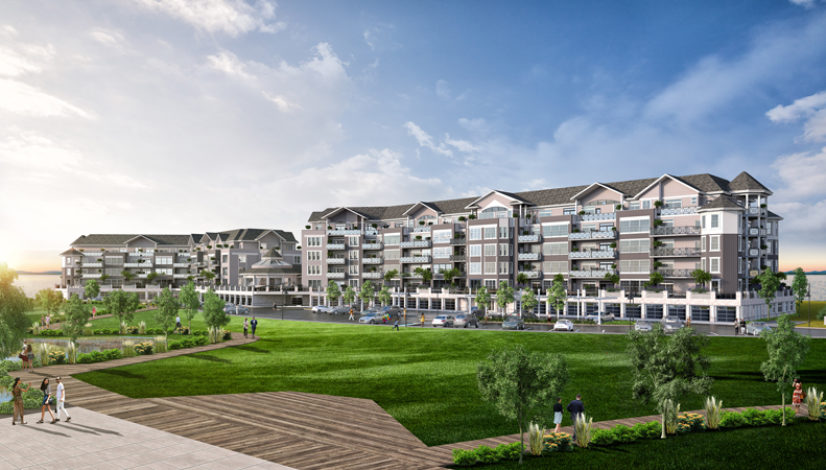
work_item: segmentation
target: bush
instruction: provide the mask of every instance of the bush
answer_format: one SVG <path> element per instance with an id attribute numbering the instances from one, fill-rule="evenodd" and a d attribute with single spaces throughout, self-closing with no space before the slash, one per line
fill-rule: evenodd
<path id="1" fill-rule="evenodd" d="M 593 432 L 591 443 L 597 446 L 608 446 L 612 445 L 616 443 L 615 434 L 612 429 L 598 429 Z"/>
<path id="2" fill-rule="evenodd" d="M 487 446 L 482 445 L 476 448 L 475 451 L 478 463 L 485 464 L 494 463 L 498 462 L 498 456 L 497 452 L 493 449 Z"/>
<path id="3" fill-rule="evenodd" d="M 198 331 L 193 331 L 193 333 L 191 334 L 198 336 L 208 336 L 208 331 L 204 330 L 196 330 Z"/>
<path id="4" fill-rule="evenodd" d="M 722 405 L 722 400 L 717 400 L 714 396 L 707 398 L 704 408 L 706 419 L 707 428 L 714 430 L 719 428 L 720 424 Z"/>
<path id="5" fill-rule="evenodd" d="M 551 433 L 544 436 L 545 447 L 552 447 L 554 448 L 548 451 L 568 451 L 572 450 L 572 441 L 570 433 L 559 432 L 557 433 Z"/>
<path id="6" fill-rule="evenodd" d="M 223 340 L 231 340 L 232 338 L 231 332 L 228 330 L 223 330 Z"/>
<path id="7" fill-rule="evenodd" d="M 735 412 L 723 412 L 722 416 L 720 420 L 720 428 L 738 428 L 746 425 L 746 421 L 742 414 Z"/>
<path id="8" fill-rule="evenodd" d="M 508 460 L 517 460 L 522 452 L 522 446 L 520 442 L 515 442 L 510 444 L 501 444 L 497 446 L 494 450 L 497 456 L 499 461 Z"/>
<path id="9" fill-rule="evenodd" d="M 194 339 L 194 341 L 195 345 L 199 346 L 203 346 L 208 344 L 208 338 L 203 336 L 199 336 Z"/>
<path id="10" fill-rule="evenodd" d="M 576 444 L 582 448 L 587 448 L 590 443 L 593 427 L 592 429 L 593 418 L 587 417 L 585 413 L 582 413 L 580 419 L 576 420 L 574 424 L 575 428 Z"/>
<path id="11" fill-rule="evenodd" d="M 474 466 L 477 462 L 477 456 L 475 450 L 453 449 L 453 459 L 454 463 L 458 466 Z"/>
<path id="12" fill-rule="evenodd" d="M 153 352 L 153 342 L 142 342 L 135 345 L 134 348 L 135 352 L 139 355 L 151 355 Z"/>
<path id="13" fill-rule="evenodd" d="M 181 341 L 170 341 L 168 345 L 169 350 L 176 350 L 184 348 Z"/>
<path id="14" fill-rule="evenodd" d="M 767 424 L 771 424 L 771 420 L 767 417 L 765 412 L 763 411 L 752 408 L 749 408 L 742 412 L 742 416 L 745 421 L 745 424 L 749 426 L 762 426 Z"/>
<path id="15" fill-rule="evenodd" d="M 123 357 L 121 350 L 113 348 L 113 349 L 104 350 L 102 353 L 105 359 L 103 360 L 110 360 L 119 359 Z"/>
<path id="16" fill-rule="evenodd" d="M 45 329 L 40 331 L 40 335 L 50 337 L 63 336 L 63 330 L 59 329 Z"/>
<path id="17" fill-rule="evenodd" d="M 681 424 L 688 426 L 688 431 L 704 431 L 706 428 L 704 417 L 698 413 L 692 413 L 689 412 L 678 415 L 678 425 Z"/>
<path id="18" fill-rule="evenodd" d="M 655 439 L 661 437 L 662 429 L 662 424 L 658 421 L 652 421 L 647 423 L 639 423 L 635 424 L 632 428 L 638 440 L 639 439 Z"/>
<path id="19" fill-rule="evenodd" d="M 782 419 L 783 413 L 781 409 L 772 409 L 764 411 L 767 421 L 771 424 L 782 424 Z M 794 409 L 790 407 L 786 407 L 785 415 L 787 424 L 793 424 L 795 413 Z"/>
<path id="20" fill-rule="evenodd" d="M 824 393 L 818 391 L 815 387 L 810 387 L 807 392 L 805 399 L 808 412 L 808 416 L 809 420 L 816 421 L 820 420 L 823 416 L 821 404 L 822 405 Z"/>

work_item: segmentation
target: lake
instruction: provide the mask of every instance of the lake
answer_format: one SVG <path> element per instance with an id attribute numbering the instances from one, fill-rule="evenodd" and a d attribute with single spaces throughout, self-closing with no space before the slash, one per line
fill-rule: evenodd
<path id="1" fill-rule="evenodd" d="M 59 285 L 61 281 L 60 275 L 53 275 L 49 274 L 45 275 L 37 274 L 38 275 L 26 274 L 20 274 L 14 284 L 22 288 L 26 296 L 30 297 L 34 297 L 39 290 L 49 288 L 54 289 L 56 285 Z"/>

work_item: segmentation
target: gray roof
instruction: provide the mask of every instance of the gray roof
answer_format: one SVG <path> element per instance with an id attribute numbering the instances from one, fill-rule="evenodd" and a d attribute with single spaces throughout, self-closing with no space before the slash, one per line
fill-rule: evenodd
<path id="1" fill-rule="evenodd" d="M 771 193 L 771 191 L 759 182 L 747 172 L 743 171 L 731 181 L 730 185 L 731 191 L 742 191 L 746 190 L 751 191 L 763 191 Z"/>
<path id="2" fill-rule="evenodd" d="M 89 235 L 83 235 L 70 244 L 74 246 L 122 245 L 131 239 L 137 237 L 142 236 L 160 245 L 189 245 L 189 235 L 161 234 L 91 234 Z"/>
<path id="3" fill-rule="evenodd" d="M 292 242 L 297 242 L 297 240 L 292 232 L 289 232 L 282 230 L 275 229 L 277 230 L 273 230 L 280 235 L 285 241 Z"/>
<path id="4" fill-rule="evenodd" d="M 712 201 L 699 208 L 700 211 L 711 210 L 717 210 L 721 209 L 726 210 L 746 210 L 738 204 L 728 196 L 722 195 Z"/>
<path id="5" fill-rule="evenodd" d="M 70 249 L 65 251 L 59 254 L 61 255 L 59 256 L 81 255 L 83 254 L 83 253 L 73 248 Z"/>

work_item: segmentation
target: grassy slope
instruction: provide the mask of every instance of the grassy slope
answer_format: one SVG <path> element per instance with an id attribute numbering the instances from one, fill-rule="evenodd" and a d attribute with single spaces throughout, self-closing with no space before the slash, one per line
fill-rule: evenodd
<path id="1" fill-rule="evenodd" d="M 653 414 L 654 408 L 631 401 L 629 364 L 624 353 L 626 337 L 618 335 L 577 335 L 407 328 L 399 332 L 383 327 L 281 321 L 261 319 L 258 332 L 263 339 L 253 344 L 79 375 L 82 380 L 133 397 L 195 395 L 290 390 L 373 399 L 429 446 L 506 434 L 516 432 L 514 424 L 501 418 L 492 407 L 480 401 L 475 378 L 476 366 L 492 349 L 521 342 L 532 350 L 563 353 L 568 360 L 571 378 L 563 396 L 567 401 L 576 393 L 582 393 L 588 410 L 596 421 Z M 779 404 L 780 398 L 772 384 L 763 382 L 758 366 L 766 356 L 764 342 L 755 338 L 712 338 L 706 352 L 713 358 L 711 373 L 715 380 L 712 392 L 724 400 L 725 406 Z M 814 341 L 801 375 L 805 385 L 815 384 L 826 385 L 826 341 Z M 683 409 L 701 408 L 701 398 L 695 397 L 683 401 Z M 242 319 L 234 316 L 232 326 L 237 331 Z"/>

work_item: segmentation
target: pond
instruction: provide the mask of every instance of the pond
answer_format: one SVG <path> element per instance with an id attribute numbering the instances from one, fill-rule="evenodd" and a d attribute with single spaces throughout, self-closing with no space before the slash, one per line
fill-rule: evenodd
<path id="1" fill-rule="evenodd" d="M 11 393 L 4 388 L 0 386 L 0 403 L 2 403 L 13 400 L 12 399 L 12 397 Z"/>

